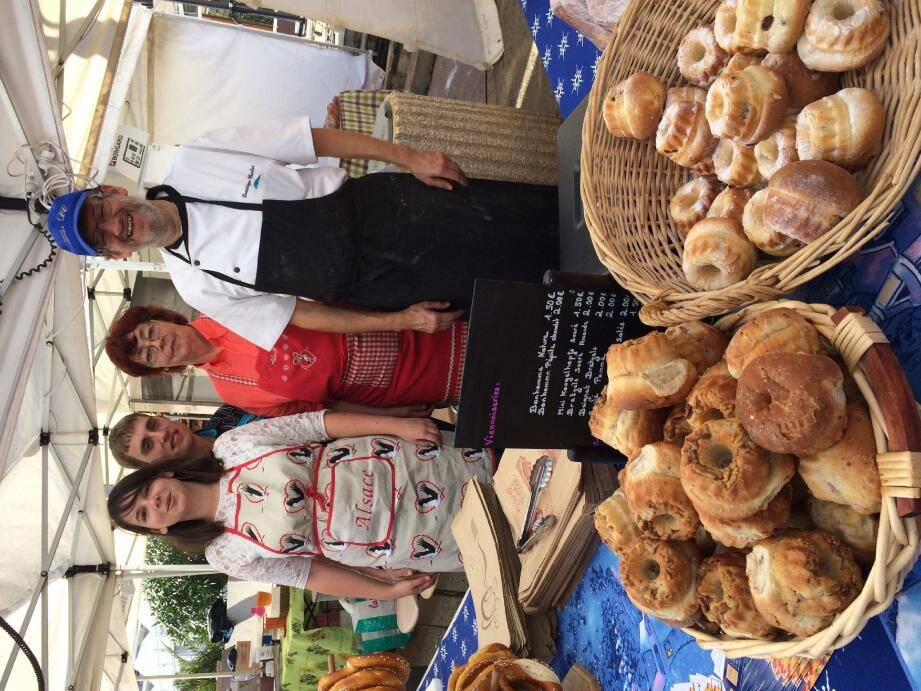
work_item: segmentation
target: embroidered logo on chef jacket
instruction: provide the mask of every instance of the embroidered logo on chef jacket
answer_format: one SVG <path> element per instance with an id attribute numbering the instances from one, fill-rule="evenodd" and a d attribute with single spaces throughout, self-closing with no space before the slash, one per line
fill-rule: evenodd
<path id="1" fill-rule="evenodd" d="M 299 513 L 305 509 L 308 492 L 304 484 L 298 480 L 292 479 L 285 485 L 285 495 L 284 506 L 287 513 Z"/>
<path id="2" fill-rule="evenodd" d="M 441 446 L 434 444 L 415 444 L 415 454 L 417 459 L 428 462 L 437 459 L 441 456 L 442 448 Z"/>
<path id="3" fill-rule="evenodd" d="M 357 454 L 356 449 L 354 445 L 345 445 L 332 448 L 327 455 L 327 461 L 330 466 L 332 466 L 342 461 L 354 458 Z"/>
<path id="4" fill-rule="evenodd" d="M 390 556 L 395 548 L 395 542 L 391 540 L 378 545 L 373 545 L 366 548 L 366 554 L 373 559 L 377 559 Z"/>
<path id="5" fill-rule="evenodd" d="M 250 522 L 244 522 L 241 527 L 240 530 L 245 536 L 256 542 L 264 543 L 264 534 L 256 528 L 254 524 Z"/>
<path id="6" fill-rule="evenodd" d="M 241 496 L 245 498 L 250 502 L 256 504 L 264 502 L 268 494 L 267 488 L 264 486 L 257 483 L 249 482 L 239 484 L 237 491 Z"/>
<path id="7" fill-rule="evenodd" d="M 430 536 L 425 534 L 419 534 L 414 537 L 412 542 L 411 559 L 418 560 L 425 560 L 432 559 L 438 555 L 441 551 L 441 543 Z"/>
<path id="8" fill-rule="evenodd" d="M 282 535 L 279 541 L 279 546 L 281 551 L 285 553 L 302 551 L 304 547 L 308 544 L 308 537 L 305 535 L 292 533 Z"/>
<path id="9" fill-rule="evenodd" d="M 487 451 L 484 449 L 463 449 L 461 452 L 462 456 L 467 463 L 476 463 L 484 461 L 487 456 Z"/>
<path id="10" fill-rule="evenodd" d="M 296 449 L 287 452 L 287 458 L 294 463 L 301 465 L 311 463 L 315 458 L 315 454 L 311 446 L 306 446 Z"/>
<path id="11" fill-rule="evenodd" d="M 443 488 L 428 480 L 422 480 L 415 484 L 415 499 L 414 506 L 418 512 L 424 514 L 429 513 L 437 508 L 444 497 L 444 492 Z"/>
<path id="12" fill-rule="evenodd" d="M 261 179 L 261 174 L 256 176 L 256 170 L 255 165 L 251 165 L 246 176 L 244 188 L 241 197 L 245 199 L 247 198 L 251 187 L 254 189 L 258 189 Z"/>
<path id="13" fill-rule="evenodd" d="M 372 454 L 375 458 L 388 459 L 393 459 L 396 455 L 400 448 L 400 443 L 394 439 L 384 438 L 373 438 L 371 445 Z"/>

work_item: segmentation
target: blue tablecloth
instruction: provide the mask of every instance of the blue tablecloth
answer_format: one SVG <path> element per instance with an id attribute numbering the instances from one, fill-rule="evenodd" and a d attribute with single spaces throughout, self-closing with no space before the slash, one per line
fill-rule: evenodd
<path id="1" fill-rule="evenodd" d="M 822 669 L 819 664 L 792 672 L 782 665 L 747 659 L 727 662 L 721 655 L 703 651 L 685 634 L 643 615 L 628 601 L 617 577 L 618 559 L 602 545 L 559 618 L 558 651 L 552 665 L 562 676 L 575 661 L 592 670 L 605 689 L 698 691 L 741 690 L 896 691 L 921 688 L 921 565 L 916 565 L 890 609 L 870 622 L 854 642 L 833 654 Z M 887 232 L 847 260 L 792 295 L 807 302 L 862 306 L 885 331 L 910 381 L 916 398 L 921 399 L 921 178 L 904 198 Z M 590 90 L 599 53 L 591 43 L 550 13 L 548 0 L 520 0 L 564 118 L 570 114 Z M 420 688 L 425 689 L 432 678 L 447 680 L 453 664 L 462 664 L 477 647 L 475 612 L 469 593 L 439 648 Z"/>

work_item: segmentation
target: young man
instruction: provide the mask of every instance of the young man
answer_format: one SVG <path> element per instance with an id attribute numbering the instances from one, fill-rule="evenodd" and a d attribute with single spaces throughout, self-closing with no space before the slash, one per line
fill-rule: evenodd
<path id="1" fill-rule="evenodd" d="M 104 186 L 101 193 L 75 192 L 57 199 L 49 212 L 49 229 L 60 247 L 74 253 L 122 258 L 143 247 L 159 247 L 180 295 L 188 304 L 265 350 L 271 349 L 286 325 L 343 333 L 408 330 L 435 332 L 448 327 L 463 312 L 444 309 L 468 306 L 475 277 L 538 282 L 544 271 L 558 264 L 556 188 L 480 180 L 469 182 L 455 162 L 437 151 L 422 151 L 339 130 L 311 128 L 307 117 L 287 121 L 219 130 L 180 147 L 164 185 L 151 189 L 146 200 L 128 197 L 125 189 Z M 315 163 L 319 156 L 380 159 L 407 168 L 413 175 L 379 173 L 352 180 L 339 167 L 291 168 Z M 298 297 L 330 303 L 343 302 L 360 310 L 306 301 Z"/>

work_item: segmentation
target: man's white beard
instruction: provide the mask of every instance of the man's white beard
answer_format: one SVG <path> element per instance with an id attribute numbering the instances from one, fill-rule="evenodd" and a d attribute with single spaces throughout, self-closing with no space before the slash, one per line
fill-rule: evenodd
<path id="1" fill-rule="evenodd" d="M 142 243 L 138 245 L 138 249 L 145 248 L 164 247 L 170 243 L 172 236 L 168 217 L 162 210 L 147 200 L 133 200 L 123 204 L 123 208 L 135 218 L 142 218 L 147 234 Z"/>

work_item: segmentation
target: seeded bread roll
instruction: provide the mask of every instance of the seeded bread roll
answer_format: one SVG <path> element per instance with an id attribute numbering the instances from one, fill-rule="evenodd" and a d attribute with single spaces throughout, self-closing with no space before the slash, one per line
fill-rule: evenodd
<path id="1" fill-rule="evenodd" d="M 631 517 L 644 536 L 664 540 L 688 540 L 694 537 L 700 525 L 697 513 L 686 494 L 679 478 L 681 459 L 681 448 L 668 442 L 657 442 L 643 447 L 638 455 L 626 465 L 622 485 Z"/>
<path id="2" fill-rule="evenodd" d="M 703 322 L 695 320 L 674 325 L 667 328 L 665 334 L 671 344 L 681 356 L 693 363 L 699 373 L 703 373 L 708 368 L 720 361 L 728 344 L 728 338 L 722 331 Z"/>
<path id="3" fill-rule="evenodd" d="M 875 561 L 877 538 L 879 527 L 879 515 L 861 514 L 844 505 L 820 500 L 810 496 L 809 501 L 810 514 L 817 528 L 840 538 L 852 549 L 856 562 L 862 566 L 871 566 Z"/>
<path id="4" fill-rule="evenodd" d="M 771 453 L 757 446 L 737 420 L 712 420 L 703 424 L 686 437 L 682 450 L 681 481 L 685 491 L 696 509 L 722 521 L 734 521 L 747 518 L 766 508 L 795 474 L 794 458 L 786 455 Z"/>
<path id="5" fill-rule="evenodd" d="M 669 208 L 670 214 L 682 238 L 686 237 L 687 233 L 694 224 L 706 217 L 708 210 L 715 199 L 720 189 L 719 185 L 713 181 L 702 177 L 697 177 L 678 188 L 670 201 Z"/>
<path id="6" fill-rule="evenodd" d="M 730 341 L 725 353 L 728 370 L 732 376 L 738 378 L 748 363 L 761 356 L 773 352 L 796 352 L 816 355 L 823 352 L 818 332 L 812 324 L 794 310 L 787 308 L 776 308 L 758 314 L 739 328 Z"/>
<path id="7" fill-rule="evenodd" d="M 856 512 L 864 515 L 878 513 L 881 509 L 881 485 L 876 456 L 876 443 L 869 414 L 864 404 L 856 401 L 846 404 L 846 426 L 843 437 L 839 441 L 823 451 L 800 457 L 799 473 L 809 488 L 810 492 L 818 499 L 846 505 Z"/>
<path id="8" fill-rule="evenodd" d="M 706 116 L 710 130 L 715 137 L 736 139 L 745 145 L 753 145 L 773 133 L 783 122 L 788 103 L 787 85 L 778 74 L 760 65 L 750 65 L 742 70 L 718 77 L 707 93 Z"/>
<path id="9" fill-rule="evenodd" d="M 787 117 L 779 129 L 769 136 L 756 144 L 754 148 L 755 157 L 759 172 L 764 180 L 768 180 L 778 171 L 790 163 L 799 160 L 796 144 L 796 117 Z"/>
<path id="10" fill-rule="evenodd" d="M 768 189 L 763 189 L 754 193 L 743 210 L 742 223 L 743 231 L 756 248 L 769 255 L 782 257 L 791 255 L 804 245 L 800 241 L 769 228 L 764 221 L 764 211 L 768 193 Z"/>
<path id="11" fill-rule="evenodd" d="M 668 407 L 684 399 L 698 377 L 698 371 L 692 362 L 680 356 L 666 335 L 661 332 L 653 332 L 643 337 L 610 346 L 606 356 L 608 383 L 607 390 L 607 404 L 621 410 L 635 410 Z"/>
<path id="12" fill-rule="evenodd" d="M 599 505 L 594 511 L 594 522 L 596 530 L 606 546 L 619 556 L 623 557 L 627 547 L 635 540 L 643 536 L 631 517 L 623 489 L 619 489 Z"/>
<path id="13" fill-rule="evenodd" d="M 797 51 L 804 64 L 811 69 L 829 72 L 841 72 L 865 66 L 877 58 L 885 48 L 890 31 L 889 12 L 885 3 L 878 0 L 815 0 L 807 16 L 803 32 L 797 43 Z"/>
<path id="14" fill-rule="evenodd" d="M 667 409 L 633 410 L 621 410 L 609 405 L 606 392 L 602 391 L 597 399 L 589 420 L 589 427 L 592 435 L 623 454 L 629 459 L 634 457 L 645 444 L 662 441 L 663 427 L 667 413 Z"/>
<path id="15" fill-rule="evenodd" d="M 603 107 L 603 119 L 608 129 L 614 136 L 641 139 L 648 139 L 654 135 L 663 111 L 665 99 L 665 87 L 656 77 L 644 72 L 637 72 L 611 88 L 605 99 Z"/>
<path id="16" fill-rule="evenodd" d="M 729 55 L 717 43 L 711 26 L 701 26 L 691 30 L 682 40 L 677 51 L 677 62 L 679 71 L 685 79 L 696 86 L 707 87 L 712 83 L 729 60 Z"/>
<path id="17" fill-rule="evenodd" d="M 705 105 L 697 101 L 679 100 L 666 107 L 656 133 L 656 148 L 658 152 L 668 157 L 679 166 L 692 167 L 710 157 L 716 145 L 716 139 L 711 133 L 707 118 Z"/>
<path id="18" fill-rule="evenodd" d="M 753 193 L 752 189 L 745 188 L 727 187 L 720 192 L 713 201 L 707 213 L 707 217 L 714 217 L 729 218 L 742 223 L 745 206 Z"/>
<path id="19" fill-rule="evenodd" d="M 757 252 L 754 246 L 744 233 L 740 224 L 734 219 L 713 217 L 700 220 L 689 232 L 685 242 L 682 257 L 682 267 L 688 283 L 694 288 L 701 291 L 718 290 L 735 284 L 747 277 L 754 270 L 757 259 Z"/>
<path id="20" fill-rule="evenodd" d="M 702 563 L 700 569 L 699 600 L 703 617 L 719 626 L 722 631 L 731 636 L 767 640 L 774 638 L 779 632 L 765 620 L 755 607 L 751 594 L 746 573 L 745 556 L 737 553 L 725 553 L 707 558 Z"/>
<path id="21" fill-rule="evenodd" d="M 873 92 L 862 88 L 847 88 L 807 105 L 798 115 L 796 123 L 796 142 L 798 155 L 801 160 L 820 159 L 833 162 L 850 171 L 856 171 L 865 166 L 880 150 L 885 123 L 885 111 L 882 104 Z"/>
<path id="22" fill-rule="evenodd" d="M 740 549 L 747 549 L 757 542 L 780 532 L 785 528 L 790 518 L 792 489 L 788 483 L 770 502 L 766 508 L 744 519 L 724 521 L 704 513 L 698 514 L 701 523 L 714 539 L 725 546 Z"/>
<path id="23" fill-rule="evenodd" d="M 763 219 L 767 228 L 805 243 L 813 242 L 832 228 L 860 204 L 864 196 L 858 184 L 850 174 L 841 167 L 827 161 L 809 160 L 790 163 L 772 176 L 764 205 Z"/>
<path id="24" fill-rule="evenodd" d="M 774 70 L 783 78 L 788 88 L 789 102 L 789 107 L 796 110 L 800 110 L 808 104 L 833 93 L 838 89 L 839 78 L 836 73 L 826 72 L 819 72 L 811 70 L 804 65 L 796 52 L 787 53 L 771 53 L 766 56 L 761 63 L 765 67 Z"/>
<path id="25" fill-rule="evenodd" d="M 719 140 L 712 156 L 715 170 L 718 179 L 725 184 L 735 187 L 754 187 L 764 183 L 758 167 L 754 146 L 747 146 L 735 140 L 724 138 Z"/>
<path id="26" fill-rule="evenodd" d="M 814 454 L 830 447 L 842 438 L 846 421 L 845 398 L 842 386 L 843 379 L 840 368 L 828 356 L 774 351 L 750 361 L 742 371 L 739 381 L 736 403 L 736 411 L 738 418 L 756 444 L 770 451 L 794 454 L 800 456 Z"/>
<path id="27" fill-rule="evenodd" d="M 721 47 L 730 52 L 758 53 L 766 50 L 777 53 L 785 53 L 793 50 L 803 28 L 809 8 L 810 0 L 724 0 L 717 10 L 714 29 L 717 41 Z"/>
<path id="28" fill-rule="evenodd" d="M 693 624 L 699 616 L 698 585 L 699 554 L 694 542 L 659 541 L 641 537 L 630 545 L 620 565 L 621 581 L 630 600 L 638 609 L 670 625 L 681 627 Z"/>
<path id="29" fill-rule="evenodd" d="M 774 626 L 800 636 L 809 636 L 823 629 L 856 598 L 862 586 L 862 576 L 850 550 L 839 538 L 820 531 L 789 531 L 783 535 L 764 540 L 756 544 L 746 558 L 746 570 L 754 603 L 759 612 Z"/>

